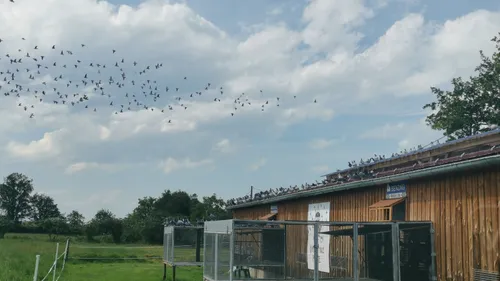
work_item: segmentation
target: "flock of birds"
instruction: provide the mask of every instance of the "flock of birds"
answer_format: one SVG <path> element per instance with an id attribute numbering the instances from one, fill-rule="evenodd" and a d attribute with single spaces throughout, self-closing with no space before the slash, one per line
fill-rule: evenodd
<path id="1" fill-rule="evenodd" d="M 207 221 L 215 220 L 217 216 L 211 215 L 207 216 L 209 218 L 199 219 L 193 222 L 190 219 L 186 217 L 169 217 L 165 219 L 165 224 L 166 226 L 187 227 L 199 226 L 203 226 L 204 222 Z"/>
<path id="2" fill-rule="evenodd" d="M 387 158 L 383 155 L 379 155 L 375 154 L 367 160 L 362 159 L 358 162 L 354 160 L 347 163 L 349 168 L 343 171 L 337 170 L 338 173 L 335 177 L 327 178 L 321 181 L 316 181 L 312 183 L 306 183 L 299 186 L 297 185 L 292 185 L 288 187 L 282 187 L 260 191 L 254 194 L 248 194 L 244 196 L 227 200 L 225 205 L 232 206 L 242 204 L 253 201 L 257 201 L 284 195 L 317 188 L 329 185 L 340 184 L 355 180 L 361 180 L 373 178 L 377 175 L 374 170 L 370 169 L 370 165 L 423 150 L 431 146 L 439 144 L 444 137 L 442 137 L 424 146 L 420 145 L 410 149 L 404 149 L 397 153 L 393 153 L 391 157 Z M 254 189 L 252 185 L 251 187 L 252 191 Z"/>
<path id="3" fill-rule="evenodd" d="M 254 91 L 260 96 L 254 97 L 247 93 L 233 94 L 226 94 L 223 86 L 217 86 L 210 82 L 200 86 L 192 86 L 188 76 L 180 76 L 173 79 L 181 82 L 176 85 L 164 83 L 172 77 L 165 77 L 160 71 L 165 65 L 161 62 L 144 64 L 128 59 L 116 49 L 104 51 L 105 59 L 100 61 L 82 58 L 78 56 L 80 52 L 85 52 L 87 44 L 80 44 L 77 49 L 68 49 L 54 45 L 50 46 L 40 46 L 34 45 L 28 48 L 16 48 L 5 45 L 9 42 L 0 38 L 0 50 L 10 49 L 11 51 L 0 56 L 0 93 L 5 97 L 12 97 L 17 98 L 17 106 L 31 118 L 35 117 L 36 108 L 42 103 L 49 103 L 57 105 L 64 105 L 95 112 L 99 111 L 101 106 L 112 108 L 115 114 L 136 110 L 159 111 L 164 114 L 170 112 L 167 123 L 172 123 L 174 110 L 188 110 L 195 100 L 203 99 L 207 102 L 220 102 L 225 97 L 234 99 L 230 115 L 233 116 L 245 107 L 258 106 L 262 112 L 272 106 L 279 107 L 284 100 L 278 96 L 267 96 L 262 89 Z M 27 42 L 25 37 L 20 40 Z"/>

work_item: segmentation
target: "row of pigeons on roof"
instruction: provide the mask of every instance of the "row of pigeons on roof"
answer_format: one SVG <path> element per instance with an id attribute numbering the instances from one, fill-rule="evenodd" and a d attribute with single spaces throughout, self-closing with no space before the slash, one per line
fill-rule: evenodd
<path id="1" fill-rule="evenodd" d="M 348 167 L 353 170 L 349 171 L 344 177 L 339 174 L 336 178 L 325 179 L 321 181 L 316 180 L 315 182 L 298 185 L 292 185 L 288 187 L 282 187 L 256 192 L 253 196 L 249 195 L 244 196 L 227 200 L 226 205 L 231 206 L 236 205 L 252 201 L 259 200 L 295 193 L 300 191 L 312 189 L 331 184 L 337 184 L 346 182 L 352 180 L 358 180 L 372 178 L 375 176 L 374 171 L 360 166 L 366 164 L 379 162 L 387 158 L 383 155 L 375 155 L 364 162 L 362 158 L 358 163 L 354 160 L 348 162 Z M 402 150 L 401 154 L 395 154 L 391 157 L 396 157 L 404 153 Z M 423 147 L 419 145 L 419 149 L 423 149 Z M 359 167 L 356 170 L 351 168 Z"/>
<path id="2" fill-rule="evenodd" d="M 197 221 L 192 221 L 188 218 L 186 217 L 169 217 L 165 219 L 165 225 L 168 226 L 178 226 L 180 227 L 185 226 L 183 227 L 192 226 L 203 226 L 204 222 L 207 221 L 215 220 L 216 216 L 212 214 L 206 218 L 200 219 L 195 220 Z"/>
<path id="3" fill-rule="evenodd" d="M 330 177 L 324 180 L 311 183 L 306 183 L 299 186 L 295 185 L 287 187 L 283 187 L 261 191 L 254 194 L 227 200 L 227 206 L 232 206 L 254 201 L 263 200 L 265 199 L 317 188 L 320 187 L 373 178 L 382 175 L 377 171 L 371 170 L 373 164 L 408 155 L 428 148 L 431 146 L 438 145 L 443 137 L 425 146 L 420 145 L 414 148 L 407 150 L 406 149 L 394 154 L 387 158 L 383 155 L 375 155 L 365 160 L 362 159 L 358 162 L 354 160 L 347 163 L 349 168 L 342 171 L 337 169 L 337 175 L 334 177 Z M 493 127 L 490 132 L 500 130 L 500 128 Z M 498 146 L 495 150 L 500 150 Z M 446 161 L 445 159 L 441 159 L 441 161 Z M 409 168 L 415 168 L 415 165 Z M 465 156 L 463 153 L 461 157 Z"/>

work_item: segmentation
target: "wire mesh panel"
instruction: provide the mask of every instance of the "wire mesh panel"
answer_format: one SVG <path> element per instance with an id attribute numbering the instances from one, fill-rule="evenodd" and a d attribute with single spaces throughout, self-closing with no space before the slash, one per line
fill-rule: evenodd
<path id="1" fill-rule="evenodd" d="M 433 273 L 432 256 L 433 248 L 431 238 L 431 224 L 399 224 L 399 240 L 400 250 L 399 259 L 401 280 L 416 281 L 431 281 Z"/>
<path id="2" fill-rule="evenodd" d="M 356 271 L 359 270 L 359 263 L 353 263 L 358 257 L 355 245 L 354 240 L 358 241 L 359 239 L 354 231 L 354 225 L 350 224 L 336 225 L 328 223 L 320 224 L 320 231 L 318 235 L 318 249 L 319 277 L 327 279 L 339 279 L 352 280 Z"/>
<path id="3" fill-rule="evenodd" d="M 203 274 L 204 278 L 208 278 L 210 280 L 216 280 L 215 276 L 216 260 L 216 246 L 217 248 L 216 241 L 216 233 L 205 233 L 204 236 L 204 240 L 205 242 L 204 247 L 204 251 Z"/>
<path id="4" fill-rule="evenodd" d="M 190 265 L 201 264 L 203 260 L 203 228 L 199 227 L 181 227 L 177 226 L 174 227 L 173 252 L 173 262 L 174 262 L 180 265 Z"/>
<path id="5" fill-rule="evenodd" d="M 231 234 L 217 234 L 217 256 L 216 260 L 217 268 L 217 280 L 230 280 L 231 270 Z"/>
<path id="6" fill-rule="evenodd" d="M 236 221 L 234 225 L 233 276 L 233 280 L 244 279 L 282 279 L 285 277 L 286 257 L 286 228 L 284 224 L 268 223 L 266 221 L 244 222 L 240 222 Z"/>
<path id="7" fill-rule="evenodd" d="M 303 280 L 313 280 L 314 275 L 314 271 L 308 268 L 312 267 L 314 270 L 314 255 L 311 259 L 308 255 L 308 245 L 310 241 L 308 241 L 311 237 L 309 234 L 310 229 L 308 224 L 304 224 L 302 225 L 286 225 L 286 252 L 285 277 Z"/>
<path id="8" fill-rule="evenodd" d="M 163 254 L 163 258 L 165 262 L 169 263 L 173 263 L 173 246 L 174 248 L 173 241 L 173 227 L 166 226 L 165 228 L 164 226 L 164 234 L 163 247 L 164 249 Z"/>

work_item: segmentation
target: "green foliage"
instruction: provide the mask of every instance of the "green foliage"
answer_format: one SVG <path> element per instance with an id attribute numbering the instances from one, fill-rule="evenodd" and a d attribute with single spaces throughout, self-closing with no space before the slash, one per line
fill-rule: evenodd
<path id="1" fill-rule="evenodd" d="M 143 242 L 153 244 L 161 244 L 163 240 L 163 225 L 168 217 L 185 217 L 195 221 L 201 219 L 226 219 L 232 217 L 225 209 L 225 202 L 214 194 L 210 196 L 203 197 L 202 201 L 198 200 L 198 196 L 178 190 L 173 192 L 166 190 L 158 197 L 146 197 L 139 199 L 136 208 L 123 219 L 118 218 L 110 211 L 105 209 L 99 210 L 89 222 L 85 223 L 85 218 L 78 211 L 73 211 L 65 217 L 61 214 L 55 201 L 49 196 L 36 193 L 32 196 L 33 188 L 32 181 L 24 175 L 15 172 L 7 177 L 0 187 L 0 210 L 7 214 L 4 220 L 0 220 L 0 236 L 8 230 L 20 233 L 47 233 L 52 241 L 60 235 L 76 234 L 86 238 L 87 242 L 95 242 L 132 243 Z M 31 217 L 30 221 L 22 220 Z M 11 222 L 7 228 L 7 221 Z"/>
<path id="2" fill-rule="evenodd" d="M 88 231 L 87 236 L 89 240 L 93 240 L 95 235 L 111 235 L 114 243 L 120 243 L 123 232 L 123 223 L 121 219 L 116 218 L 112 212 L 108 210 L 103 209 L 98 211 L 93 219 L 89 223 Z"/>
<path id="3" fill-rule="evenodd" d="M 12 173 L 5 178 L 3 184 L 0 185 L 0 209 L 5 212 L 7 219 L 15 223 L 19 223 L 23 219 L 29 216 L 31 212 L 30 196 L 34 189 L 32 184 L 32 180 L 20 173 Z"/>
<path id="4" fill-rule="evenodd" d="M 85 225 L 84 219 L 85 219 L 83 215 L 77 211 L 73 210 L 71 213 L 66 216 L 67 224 L 68 222 L 69 229 L 72 234 L 78 234 L 83 232 Z"/>
<path id="5" fill-rule="evenodd" d="M 9 220 L 6 216 L 0 216 L 0 239 L 3 239 L 5 234 L 10 231 L 13 225 L 13 222 Z"/>
<path id="6" fill-rule="evenodd" d="M 451 81 L 453 88 L 451 91 L 444 91 L 435 87 L 431 87 L 431 91 L 436 97 L 436 101 L 427 104 L 422 108 L 434 111 L 426 117 L 426 122 L 434 129 L 439 130 L 443 130 L 444 134 L 450 140 L 461 138 L 490 130 L 493 127 L 500 126 L 500 37 L 495 37 L 491 40 L 496 44 L 496 52 L 490 57 L 485 56 L 480 50 L 481 64 L 476 68 L 477 76 L 470 77 L 469 81 L 461 78 L 455 78 Z"/>
<path id="7" fill-rule="evenodd" d="M 37 193 L 31 197 L 32 213 L 32 219 L 35 221 L 40 221 L 45 220 L 50 218 L 61 217 L 61 214 L 59 210 L 57 205 L 51 197 L 46 195 Z"/>
<path id="8" fill-rule="evenodd" d="M 45 232 L 49 235 L 49 239 L 51 240 L 55 240 L 55 237 L 58 235 L 64 234 L 69 232 L 69 227 L 64 218 L 58 217 L 55 217 L 51 218 L 47 218 L 39 222 Z"/>

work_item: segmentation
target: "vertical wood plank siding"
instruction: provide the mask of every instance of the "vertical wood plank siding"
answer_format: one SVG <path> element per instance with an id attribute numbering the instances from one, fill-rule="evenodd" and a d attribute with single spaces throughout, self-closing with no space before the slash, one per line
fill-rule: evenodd
<path id="1" fill-rule="evenodd" d="M 432 221 L 435 229 L 435 248 L 437 255 L 436 260 L 438 280 L 443 281 L 473 281 L 474 268 L 499 273 L 500 251 L 500 166 L 496 166 L 490 169 L 479 171 L 473 171 L 407 182 L 406 221 Z M 385 185 L 349 191 L 331 193 L 326 195 L 276 203 L 278 210 L 277 220 L 307 220 L 308 205 L 312 203 L 331 202 L 330 221 L 369 221 L 369 213 L 368 206 L 385 198 Z M 287 248 L 289 254 L 287 258 L 290 265 L 290 273 L 300 273 L 304 277 L 307 273 L 307 265 L 292 263 L 297 255 L 291 253 L 306 253 L 307 228 L 296 229 L 287 233 L 289 241 Z M 242 209 L 233 210 L 233 218 L 238 219 L 254 219 L 270 213 L 270 205 L 263 205 Z M 350 255 L 350 242 L 345 241 L 339 244 L 332 238 L 331 247 L 331 255 Z M 343 245 L 344 249 L 339 249 L 334 245 Z M 350 265 L 348 271 L 351 275 Z"/>

